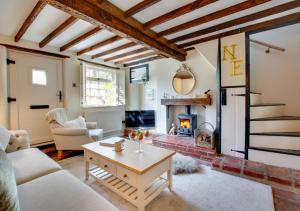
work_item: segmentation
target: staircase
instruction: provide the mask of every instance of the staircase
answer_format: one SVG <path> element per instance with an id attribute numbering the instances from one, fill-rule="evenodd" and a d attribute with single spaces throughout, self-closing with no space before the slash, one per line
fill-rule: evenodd
<path id="1" fill-rule="evenodd" d="M 285 104 L 278 103 L 270 104 L 261 103 L 261 93 L 251 92 L 250 95 L 250 145 L 248 153 L 250 160 L 261 162 L 272 165 L 300 169 L 300 117 L 292 116 L 284 116 Z"/>

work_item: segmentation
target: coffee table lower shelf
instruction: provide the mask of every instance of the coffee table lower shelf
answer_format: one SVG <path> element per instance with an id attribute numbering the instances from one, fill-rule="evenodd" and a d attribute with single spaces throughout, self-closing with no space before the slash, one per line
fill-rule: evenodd
<path id="1" fill-rule="evenodd" d="M 107 187 L 111 190 L 120 195 L 127 200 L 133 204 L 137 206 L 138 193 L 137 188 L 125 182 L 117 177 L 116 177 L 110 173 L 98 167 L 97 167 L 90 170 L 89 173 L 92 177 Z M 149 203 L 167 187 L 168 187 L 169 183 L 167 179 L 160 177 L 155 180 L 154 180 L 150 186 L 145 189 L 145 197 L 144 202 L 146 206 Z"/>

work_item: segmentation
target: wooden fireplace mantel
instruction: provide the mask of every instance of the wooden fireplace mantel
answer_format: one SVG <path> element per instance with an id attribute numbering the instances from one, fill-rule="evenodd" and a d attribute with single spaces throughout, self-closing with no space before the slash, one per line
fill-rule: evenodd
<path id="1" fill-rule="evenodd" d="M 211 98 L 181 98 L 177 98 L 173 99 L 161 99 L 161 104 L 164 105 L 196 105 L 211 105 Z"/>

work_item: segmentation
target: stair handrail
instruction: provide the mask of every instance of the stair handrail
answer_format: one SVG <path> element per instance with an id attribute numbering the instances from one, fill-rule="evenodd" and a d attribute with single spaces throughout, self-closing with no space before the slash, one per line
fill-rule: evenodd
<path id="1" fill-rule="evenodd" d="M 284 52 L 285 50 L 285 48 L 282 48 L 278 46 L 274 45 L 261 41 L 253 39 L 250 39 L 251 42 L 262 45 L 269 48 L 268 49 L 266 52 L 267 53 L 269 53 L 269 49 L 272 49 Z"/>

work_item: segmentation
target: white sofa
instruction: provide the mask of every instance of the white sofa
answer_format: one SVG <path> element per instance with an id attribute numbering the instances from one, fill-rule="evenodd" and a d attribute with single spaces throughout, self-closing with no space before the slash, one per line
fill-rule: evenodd
<path id="1" fill-rule="evenodd" d="M 5 157 L 11 162 L 14 171 L 17 188 L 20 211 L 54 211 L 58 210 L 63 211 L 97 211 L 116 211 L 118 209 L 108 201 L 88 186 L 68 172 L 64 170 L 55 162 L 37 148 L 26 148 L 13 152 L 7 153 Z M 19 140 L 25 140 L 21 137 L 25 135 L 24 131 L 19 135 L 15 132 L 19 137 Z M 0 134 L 0 138 L 5 137 Z M 21 143 L 22 147 L 25 143 Z M 18 145 L 15 142 L 14 145 Z"/>

